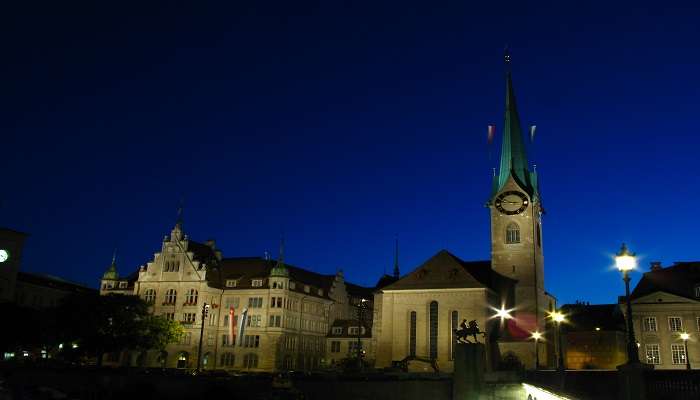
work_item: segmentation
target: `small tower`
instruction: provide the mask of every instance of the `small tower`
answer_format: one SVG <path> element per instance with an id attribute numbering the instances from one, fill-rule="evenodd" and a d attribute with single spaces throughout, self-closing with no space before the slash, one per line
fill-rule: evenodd
<path id="1" fill-rule="evenodd" d="M 101 283 L 100 291 L 102 295 L 106 291 L 117 287 L 117 283 L 119 276 L 116 267 L 116 249 L 113 254 L 112 261 L 103 275 Z"/>
<path id="2" fill-rule="evenodd" d="M 395 257 L 394 261 L 393 278 L 397 280 L 400 278 L 399 261 L 399 251 L 398 236 L 395 241 Z"/>
<path id="3" fill-rule="evenodd" d="M 270 272 L 270 278 L 269 280 L 271 289 L 284 289 L 288 288 L 289 275 L 289 271 L 284 263 L 284 238 L 282 237 L 280 244 L 280 249 L 278 259 L 275 265 Z"/>

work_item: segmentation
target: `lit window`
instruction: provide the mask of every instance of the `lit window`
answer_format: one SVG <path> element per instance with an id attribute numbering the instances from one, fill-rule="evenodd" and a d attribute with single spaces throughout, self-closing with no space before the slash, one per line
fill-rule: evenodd
<path id="1" fill-rule="evenodd" d="M 304 292 L 309 293 L 310 291 L 310 287 L 309 285 L 305 285 L 304 288 Z"/>
<path id="2" fill-rule="evenodd" d="M 228 279 L 230 280 L 226 280 L 226 287 L 236 287 L 238 282 L 238 280 L 232 279 Z"/>
<path id="3" fill-rule="evenodd" d="M 221 356 L 221 360 L 220 365 L 222 366 L 229 367 L 233 367 L 235 362 L 235 357 L 233 353 L 232 353 L 226 352 L 228 353 L 223 353 Z"/>
<path id="4" fill-rule="evenodd" d="M 660 354 L 659 345 L 657 344 L 647 344 L 646 346 L 645 344 L 646 354 L 646 362 L 649 364 L 660 364 Z"/>
<path id="5" fill-rule="evenodd" d="M 335 335 L 341 335 L 342 333 L 342 327 L 333 327 L 332 330 L 332 334 Z"/>
<path id="6" fill-rule="evenodd" d="M 654 332 L 657 331 L 657 324 L 656 317 L 645 317 L 643 321 L 644 327 L 644 331 Z"/>
<path id="7" fill-rule="evenodd" d="M 289 284 L 289 288 L 291 289 L 295 289 L 295 282 L 290 282 Z"/>
<path id="8" fill-rule="evenodd" d="M 686 359 L 685 346 L 681 344 L 673 344 L 671 345 L 672 355 L 672 363 L 675 364 L 686 364 Z"/>
<path id="9" fill-rule="evenodd" d="M 119 282 L 119 288 L 127 288 L 128 282 L 122 281 L 123 282 Z"/>
<path id="10" fill-rule="evenodd" d="M 670 331 L 674 332 L 678 332 L 682 331 L 682 321 L 681 317 L 669 317 L 669 327 Z"/>
<path id="11" fill-rule="evenodd" d="M 513 244 L 520 243 L 520 230 L 518 225 L 514 223 L 511 223 L 507 226 L 506 231 L 506 243 L 509 244 Z"/>
<path id="12" fill-rule="evenodd" d="M 252 286 L 255 287 L 262 287 L 263 285 L 263 280 L 261 279 L 253 279 L 252 282 Z"/>

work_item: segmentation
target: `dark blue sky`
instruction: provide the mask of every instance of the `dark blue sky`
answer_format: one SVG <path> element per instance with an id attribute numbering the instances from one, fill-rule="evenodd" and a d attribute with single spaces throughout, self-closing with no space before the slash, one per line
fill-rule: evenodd
<path id="1" fill-rule="evenodd" d="M 119 271 L 125 273 L 150 260 L 174 222 L 180 197 L 185 197 L 185 230 L 195 241 L 215 238 L 226 256 L 262 255 L 266 249 L 276 254 L 281 231 L 285 231 L 288 262 L 329 274 L 342 267 L 348 280 L 370 286 L 392 263 L 394 234 L 400 235 L 402 272 L 407 272 L 444 247 L 466 260 L 487 259 L 490 252 L 487 201 L 501 137 L 489 157 L 485 126 L 495 123 L 500 137 L 504 106 L 503 47 L 507 42 L 513 50 L 513 76 L 523 125 L 538 124 L 538 135 L 528 154 L 538 168 L 546 214 L 543 227 L 547 289 L 562 301 L 613 302 L 624 286 L 610 258 L 624 240 L 640 256 L 644 271 L 650 261 L 698 260 L 696 216 L 700 179 L 697 169 L 699 88 L 698 9 L 667 6 L 664 10 L 639 4 L 547 2 L 496 2 L 383 2 L 289 2 L 234 2 L 236 6 L 199 2 L 126 5 L 34 3 L 2 11 L 2 155 L 3 187 L 0 193 L 0 225 L 30 233 L 23 268 L 96 285 L 117 246 Z"/>

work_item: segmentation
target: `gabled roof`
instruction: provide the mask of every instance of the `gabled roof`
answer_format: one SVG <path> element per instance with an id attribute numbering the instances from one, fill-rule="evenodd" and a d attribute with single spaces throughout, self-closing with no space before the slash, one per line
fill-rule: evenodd
<path id="1" fill-rule="evenodd" d="M 19 271 L 17 274 L 17 281 L 22 283 L 54 289 L 67 292 L 78 293 L 97 293 L 97 290 L 81 284 L 73 282 L 57 277 L 49 275 L 31 273 Z"/>
<path id="2" fill-rule="evenodd" d="M 358 319 L 337 319 L 333 321 L 333 322 L 329 330 L 327 337 L 332 338 L 357 338 L 358 335 L 350 335 L 348 332 L 348 328 L 358 326 Z M 361 338 L 371 338 L 372 335 L 371 330 L 371 325 L 363 321 L 361 325 L 365 328 L 365 332 L 359 335 Z M 333 328 L 343 328 L 340 334 L 333 334 Z"/>
<path id="3" fill-rule="evenodd" d="M 600 304 L 596 305 L 584 304 L 566 304 L 561 307 L 568 322 L 561 327 L 568 332 L 587 331 L 595 331 L 598 327 L 603 331 L 625 331 L 625 320 L 618 304 Z"/>
<path id="4" fill-rule="evenodd" d="M 490 261 L 464 261 L 447 251 L 443 249 L 422 264 L 410 273 L 396 282 L 385 287 L 381 290 L 404 290 L 427 289 L 472 288 L 484 288 L 493 290 L 500 293 L 505 285 L 513 285 L 515 281 L 492 270 Z"/>
<path id="5" fill-rule="evenodd" d="M 201 243 L 190 240 L 188 240 L 187 245 L 187 251 L 192 252 L 195 260 L 202 262 L 207 263 L 216 258 L 216 254 L 213 248 L 206 244 Z"/>
<path id="6" fill-rule="evenodd" d="M 260 257 L 237 257 L 235 258 L 224 258 L 215 265 L 207 266 L 207 279 L 209 286 L 228 290 L 247 289 L 255 288 L 251 284 L 253 279 L 263 279 L 263 288 L 269 288 L 268 278 L 272 269 L 277 262 Z M 335 275 L 326 275 L 317 273 L 297 267 L 285 264 L 289 272 L 289 280 L 295 283 L 294 288 L 289 290 L 327 299 L 330 290 L 335 280 Z M 225 287 L 227 279 L 234 279 L 238 280 L 236 287 L 231 288 Z M 304 285 L 309 285 L 310 289 L 308 293 L 304 290 Z M 318 294 L 318 289 L 322 289 L 322 295 Z"/>
<path id="7" fill-rule="evenodd" d="M 632 300 L 637 299 L 652 293 L 659 291 L 665 292 L 682 297 L 695 300 L 700 300 L 694 296 L 694 288 L 700 284 L 700 262 L 678 262 L 671 266 L 651 271 L 644 273 L 641 279 L 632 292 L 630 296 Z"/>

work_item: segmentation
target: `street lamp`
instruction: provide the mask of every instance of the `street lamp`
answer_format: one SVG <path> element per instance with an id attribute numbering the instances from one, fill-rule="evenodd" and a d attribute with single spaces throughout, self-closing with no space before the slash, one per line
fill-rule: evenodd
<path id="1" fill-rule="evenodd" d="M 531 333 L 531 337 L 535 340 L 535 370 L 539 369 L 539 364 L 540 366 L 539 359 L 539 353 L 538 349 L 539 349 L 538 343 L 540 339 L 541 339 L 543 335 L 538 331 L 536 331 Z"/>
<path id="2" fill-rule="evenodd" d="M 358 370 L 362 370 L 362 366 L 361 351 L 362 353 L 361 338 L 362 331 L 365 303 L 368 301 L 362 297 L 357 305 L 358 309 L 358 323 L 357 346 L 357 364 Z"/>
<path id="3" fill-rule="evenodd" d="M 621 247 L 620 252 L 616 254 L 615 259 L 616 267 L 622 272 L 625 285 L 626 295 L 627 321 L 628 341 L 627 345 L 628 359 L 628 363 L 633 363 L 637 364 L 640 362 L 639 357 L 639 352 L 635 344 L 636 342 L 633 329 L 631 304 L 629 286 L 630 278 L 628 273 L 636 268 L 636 258 L 634 253 L 630 253 L 624 242 Z"/>
<path id="4" fill-rule="evenodd" d="M 209 305 L 207 303 L 203 303 L 202 312 L 200 332 L 198 351 L 197 366 L 196 372 L 199 372 L 201 367 L 202 349 L 202 342 L 206 317 L 207 317 L 209 309 Z"/>
<path id="5" fill-rule="evenodd" d="M 689 358 L 688 348 L 687 343 L 690 336 L 687 332 L 683 332 L 685 333 L 681 333 L 680 337 L 684 342 L 685 351 L 686 365 L 686 369 L 689 370 L 691 369 Z"/>
<path id="6" fill-rule="evenodd" d="M 561 327 L 561 323 L 566 321 L 564 314 L 556 310 L 550 313 L 550 318 L 556 323 L 557 327 L 558 344 L 559 350 L 558 365 L 558 369 L 563 372 L 565 368 L 564 366 L 564 362 L 562 340 Z"/>

